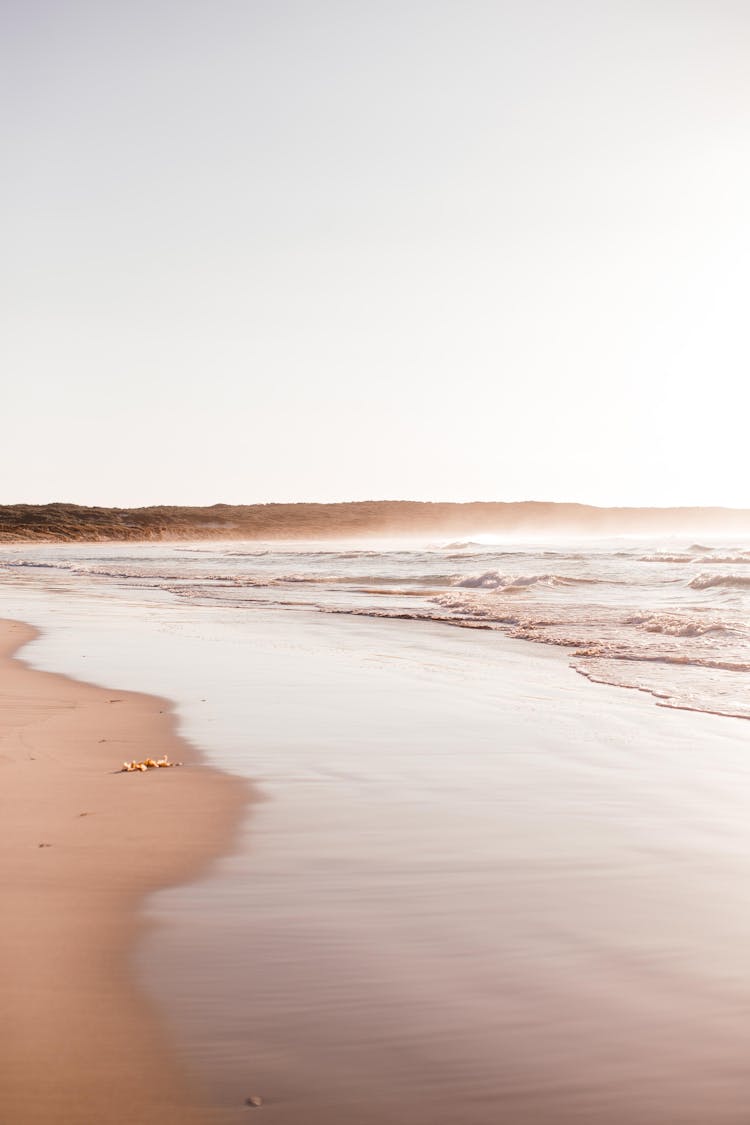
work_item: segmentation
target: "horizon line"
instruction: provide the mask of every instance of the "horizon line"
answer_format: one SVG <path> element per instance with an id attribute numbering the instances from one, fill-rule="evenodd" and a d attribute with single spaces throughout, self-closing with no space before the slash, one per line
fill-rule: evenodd
<path id="1" fill-rule="evenodd" d="M 400 498 L 369 498 L 353 500 L 277 500 L 241 502 L 216 501 L 212 503 L 173 503 L 162 501 L 139 504 L 118 504 L 84 503 L 73 500 L 26 501 L 0 502 L 0 508 L 34 508 L 67 507 L 116 511 L 143 511 L 154 508 L 176 508 L 190 510 L 200 509 L 278 507 L 337 507 L 341 506 L 410 504 L 414 505 L 467 507 L 481 505 L 523 506 L 530 505 L 583 508 L 598 511 L 678 511 L 717 510 L 733 512 L 750 512 L 750 501 L 747 507 L 718 503 L 685 503 L 650 505 L 629 503 L 597 504 L 574 500 L 543 500 L 535 499 L 513 500 L 431 500 Z"/>

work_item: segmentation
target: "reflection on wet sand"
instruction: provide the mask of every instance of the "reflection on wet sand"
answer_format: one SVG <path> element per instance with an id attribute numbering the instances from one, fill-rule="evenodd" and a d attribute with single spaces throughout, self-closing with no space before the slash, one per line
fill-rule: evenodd
<path id="1" fill-rule="evenodd" d="M 175 1020 L 187 1056 L 209 1070 L 213 1097 L 228 1110 L 256 1088 L 279 1122 L 461 1122 L 490 1125 L 496 1122 L 744 1123 L 750 1084 L 744 1061 L 750 1041 L 750 904 L 745 890 L 750 874 L 750 778 L 744 722 L 656 709 L 645 696 L 590 685 L 573 675 L 555 650 L 430 625 L 418 638 L 407 623 L 277 617 L 254 633 L 234 688 L 213 697 L 223 710 L 220 760 L 229 761 L 243 715 L 253 733 L 240 758 L 254 765 L 269 800 L 255 808 L 242 854 L 225 863 L 211 882 L 159 896 L 153 910 L 163 924 L 144 952 L 145 972 Z"/>

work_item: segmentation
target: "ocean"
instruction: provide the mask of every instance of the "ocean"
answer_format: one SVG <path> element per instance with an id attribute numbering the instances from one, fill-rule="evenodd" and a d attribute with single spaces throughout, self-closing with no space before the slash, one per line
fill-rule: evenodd
<path id="1" fill-rule="evenodd" d="M 480 537 L 478 541 L 358 544 L 248 543 L 52 546 L 5 548 L 0 552 L 0 575 L 5 585 L 37 585 L 61 591 L 93 590 L 143 599 L 169 597 L 197 606 L 230 608 L 239 613 L 267 607 L 439 622 L 466 628 L 497 630 L 515 638 L 559 645 L 567 651 L 572 668 L 592 680 L 649 692 L 663 705 L 750 718 L 748 683 L 750 658 L 750 541 L 636 540 L 632 539 L 517 542 Z"/>
<path id="2" fill-rule="evenodd" d="M 279 1125 L 497 1124 L 560 1125 L 607 1121 L 611 1125 L 739 1125 L 748 1119 L 750 1033 L 750 783 L 747 620 L 750 548 L 740 541 L 608 541 L 295 544 L 215 543 L 14 546 L 0 550 L 1 614 L 33 622 L 45 632 L 21 654 L 33 665 L 119 688 L 153 692 L 175 700 L 181 731 L 217 766 L 251 779 L 256 793 L 235 850 L 198 882 L 158 892 L 145 906 L 150 925 L 134 956 L 132 970 L 171 1030 L 177 1049 L 226 1123 L 245 1119 L 244 1097 L 259 1093 Z M 149 784 L 147 775 L 123 775 L 123 783 Z"/>

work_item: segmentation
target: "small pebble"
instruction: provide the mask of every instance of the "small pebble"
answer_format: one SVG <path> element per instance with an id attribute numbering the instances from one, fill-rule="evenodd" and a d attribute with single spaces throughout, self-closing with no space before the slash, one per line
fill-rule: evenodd
<path id="1" fill-rule="evenodd" d="M 245 1105 L 252 1107 L 260 1107 L 263 1105 L 263 1101 L 262 1097 L 255 1095 L 245 1098 Z"/>

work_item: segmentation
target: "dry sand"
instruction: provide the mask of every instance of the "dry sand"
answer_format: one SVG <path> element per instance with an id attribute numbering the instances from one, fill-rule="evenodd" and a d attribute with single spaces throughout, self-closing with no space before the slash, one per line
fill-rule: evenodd
<path id="1" fill-rule="evenodd" d="M 148 891 L 191 878 L 230 846 L 248 793 L 244 783 L 198 763 L 196 752 L 178 736 L 170 704 L 155 697 L 104 689 L 31 669 L 11 654 L 36 635 L 32 628 L 18 622 L 0 622 L 0 751 L 2 807 L 0 818 L 0 884 L 4 909 L 0 933 L 0 1117 L 11 1125 L 109 1125 L 181 1125 L 220 1120 L 201 1104 L 201 1095 L 171 1055 L 155 1013 L 132 979 L 129 955 L 140 928 L 139 907 Z M 124 760 L 165 755 L 185 766 L 139 773 L 118 773 Z"/>

